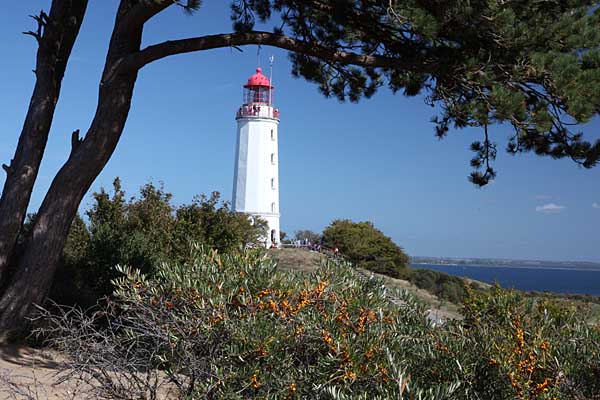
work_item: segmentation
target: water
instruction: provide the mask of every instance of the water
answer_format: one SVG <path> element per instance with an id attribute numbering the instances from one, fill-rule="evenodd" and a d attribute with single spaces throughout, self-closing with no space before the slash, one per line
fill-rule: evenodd
<path id="1" fill-rule="evenodd" d="M 419 264 L 414 264 L 413 268 L 429 269 L 489 283 L 498 283 L 501 287 L 518 289 L 528 291 L 547 291 L 559 293 L 584 294 L 600 296 L 600 271 L 559 269 L 512 267 L 498 267 L 466 266 Z"/>

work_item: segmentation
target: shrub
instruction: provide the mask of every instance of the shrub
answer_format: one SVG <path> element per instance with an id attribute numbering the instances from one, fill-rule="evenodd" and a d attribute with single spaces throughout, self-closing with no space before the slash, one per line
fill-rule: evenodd
<path id="1" fill-rule="evenodd" d="M 464 352 L 461 363 L 465 371 L 472 370 L 471 390 L 482 398 L 497 399 L 600 399 L 600 325 L 590 325 L 588 315 L 563 304 L 532 299 L 517 291 L 507 291 L 495 286 L 491 292 L 469 292 L 463 309 L 464 321 L 454 322 L 448 326 L 448 332 L 460 332 L 462 336 L 457 347 L 450 345 L 449 355 L 459 350 Z M 451 343 L 457 340 L 447 340 Z"/>
<path id="2" fill-rule="evenodd" d="M 422 269 L 410 269 L 408 276 L 408 280 L 416 286 L 429 292 L 441 298 L 452 302 L 458 304 L 462 303 L 466 295 L 465 284 L 464 280 L 462 278 L 443 273 L 437 271 Z"/>
<path id="3" fill-rule="evenodd" d="M 266 221 L 256 218 L 250 219 L 248 215 L 231 211 L 227 202 L 220 202 L 220 193 L 214 192 L 209 196 L 201 195 L 194 198 L 191 204 L 181 206 L 177 208 L 175 217 L 176 223 L 174 239 L 175 254 L 179 255 L 188 254 L 190 241 L 204 245 L 222 252 L 231 252 L 240 247 L 249 246 L 253 247 L 262 246 L 262 242 L 266 236 L 267 228 Z"/>
<path id="4" fill-rule="evenodd" d="M 215 192 L 208 196 L 196 196 L 191 203 L 177 207 L 171 204 L 172 195 L 165 190 L 150 183 L 140 189 L 139 197 L 127 200 L 119 179 L 115 178 L 112 194 L 103 189 L 93 194 L 93 204 L 86 212 L 88 224 L 78 215 L 72 224 L 63 253 L 63 263 L 58 269 L 50 297 L 55 301 L 64 304 L 78 304 L 84 307 L 91 306 L 101 297 L 109 294 L 114 290 L 111 281 L 119 275 L 114 268 L 117 264 L 128 265 L 150 276 L 154 274 L 155 266 L 166 260 L 181 262 L 190 256 L 189 242 L 194 241 L 219 250 L 229 252 L 241 247 L 258 245 L 266 233 L 266 222 L 259 219 L 250 220 L 247 215 L 231 211 L 228 204 L 220 201 L 219 193 Z"/>
<path id="5" fill-rule="evenodd" d="M 329 261 L 313 274 L 281 272 L 257 250 L 225 255 L 195 248 L 186 264 L 160 264 L 152 279 L 131 268 L 119 268 L 125 275 L 115 281 L 117 289 L 114 300 L 91 315 L 65 308 L 57 314 L 46 313 L 47 328 L 39 332 L 50 336 L 50 342 L 68 356 L 65 367 L 71 377 L 91 383 L 90 397 L 111 398 L 151 398 L 161 389 L 178 398 L 225 398 L 414 399 L 501 400 L 599 399 L 600 327 L 587 324 L 585 316 L 549 301 L 535 301 L 516 292 L 495 288 L 487 294 L 468 291 L 463 312 L 465 319 L 434 326 L 425 317 L 425 309 L 406 293 L 387 290 L 378 279 L 365 279 L 345 263 Z"/>
<path id="6" fill-rule="evenodd" d="M 323 241 L 326 246 L 332 248 L 338 248 L 343 255 L 356 266 L 396 278 L 400 278 L 406 275 L 409 259 L 402 249 L 369 222 L 360 222 L 356 223 L 349 220 L 335 220 L 323 231 Z"/>
<path id="7" fill-rule="evenodd" d="M 129 390 L 130 398 L 142 397 L 142 393 L 134 393 L 120 374 L 145 373 L 156 376 L 159 368 L 163 371 L 165 380 L 176 386 L 182 398 L 346 398 L 400 398 L 403 392 L 422 399 L 442 398 L 457 389 L 452 381 L 427 384 L 427 390 L 421 390 L 417 379 L 410 378 L 408 371 L 426 351 L 431 326 L 425 317 L 424 309 L 405 293 L 390 293 L 377 279 L 365 280 L 345 265 L 329 262 L 313 274 L 304 275 L 278 271 L 264 255 L 256 251 L 221 255 L 217 252 L 196 249 L 192 260 L 184 265 L 161 264 L 152 279 L 130 268 L 120 268 L 126 275 L 116 281 L 115 302 L 91 316 L 69 310 L 50 319 L 52 343 L 70 356 L 66 367 L 83 380 L 95 380 L 93 396 L 106 397 Z M 107 317 L 111 320 L 106 329 L 97 328 Z M 391 294 L 400 305 L 390 302 Z M 91 375 L 87 372 L 111 370 Z M 151 386 L 139 390 L 153 391 Z"/>
<path id="8" fill-rule="evenodd" d="M 465 296 L 464 281 L 460 278 L 436 271 L 419 269 L 412 269 L 408 268 L 409 258 L 402 249 L 369 222 L 362 222 L 356 223 L 349 220 L 336 220 L 324 230 L 323 235 L 324 244 L 331 248 L 337 247 L 346 258 L 358 267 L 382 274 L 401 279 L 407 279 L 418 287 L 427 291 L 441 298 L 457 304 L 461 303 Z"/>

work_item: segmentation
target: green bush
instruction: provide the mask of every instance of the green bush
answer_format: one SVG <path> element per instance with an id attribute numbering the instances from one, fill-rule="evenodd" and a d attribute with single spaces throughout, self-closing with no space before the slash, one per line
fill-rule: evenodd
<path id="1" fill-rule="evenodd" d="M 344 263 L 329 261 L 313 274 L 281 272 L 258 251 L 222 255 L 196 248 L 186 263 L 159 264 L 152 279 L 130 268 L 121 268 L 125 275 L 117 280 L 114 300 L 91 316 L 68 309 L 56 315 L 47 314 L 51 342 L 67 355 L 67 365 L 74 375 L 92 381 L 97 398 L 149 398 L 163 384 L 177 387 L 173 398 L 366 399 L 539 400 L 562 399 L 599 399 L 600 327 L 588 325 L 584 316 L 548 301 L 537 302 L 518 293 L 497 288 L 488 294 L 468 291 L 463 312 L 465 319 L 434 326 L 425 318 L 425 310 L 409 294 L 386 289 L 378 279 L 366 279 Z"/>
<path id="2" fill-rule="evenodd" d="M 458 304 L 462 303 L 466 295 L 465 284 L 464 280 L 462 278 L 436 271 L 423 269 L 411 269 L 408 275 L 408 280 L 416 286 L 429 292 L 441 298 L 452 302 Z"/>
<path id="3" fill-rule="evenodd" d="M 461 278 L 430 270 L 412 269 L 408 268 L 409 258 L 402 249 L 369 222 L 362 222 L 356 223 L 349 220 L 335 220 L 323 231 L 323 240 L 325 245 L 330 248 L 338 248 L 342 255 L 358 267 L 396 278 L 409 280 L 416 286 L 429 292 L 441 298 L 457 304 L 461 303 L 465 296 L 464 282 Z"/>
<path id="4" fill-rule="evenodd" d="M 446 329 L 449 335 L 460 333 L 454 339 L 447 335 L 448 357 L 453 358 L 456 352 L 462 352 L 461 361 L 462 369 L 469 372 L 472 393 L 487 399 L 600 399 L 600 325 L 590 325 L 590 315 L 582 308 L 576 309 L 562 303 L 531 298 L 518 291 L 509 291 L 494 287 L 490 292 L 468 292 L 463 310 L 464 320 L 451 323 Z"/>
<path id="5" fill-rule="evenodd" d="M 330 248 L 338 248 L 342 255 L 358 267 L 367 269 L 377 273 L 384 274 L 396 278 L 404 277 L 408 270 L 409 258 L 402 249 L 369 222 L 360 222 L 356 223 L 349 220 L 335 220 L 323 231 L 323 243 Z"/>
<path id="6" fill-rule="evenodd" d="M 85 307 L 94 304 L 98 298 L 109 294 L 115 289 L 110 281 L 118 276 L 114 268 L 118 264 L 131 266 L 150 276 L 154 274 L 155 266 L 166 260 L 182 262 L 190 256 L 189 249 L 190 240 L 224 252 L 230 252 L 245 246 L 257 246 L 266 234 L 266 222 L 258 219 L 250 220 L 247 215 L 230 211 L 228 203 L 220 201 L 219 193 L 215 192 L 209 197 L 203 195 L 194 198 L 191 204 L 185 204 L 177 207 L 171 204 L 172 195 L 165 190 L 150 183 L 140 189 L 139 197 L 127 200 L 119 179 L 115 178 L 111 194 L 102 189 L 93 194 L 93 205 L 86 211 L 87 225 L 81 217 L 77 216 L 72 224 L 63 253 L 63 262 L 58 270 L 50 297 L 60 304 L 78 304 Z"/>
<path id="7" fill-rule="evenodd" d="M 360 398 L 379 399 L 400 398 L 410 392 L 411 398 L 436 399 L 447 398 L 458 386 L 453 382 L 430 382 L 421 390 L 422 383 L 410 375 L 410 368 L 420 363 L 418 354 L 426 353 L 432 327 L 425 317 L 425 310 L 405 293 L 389 292 L 377 279 L 365 280 L 345 264 L 329 262 L 312 275 L 280 271 L 259 251 L 225 254 L 195 248 L 193 257 L 183 264 L 171 263 L 158 265 L 152 279 L 131 268 L 120 268 L 126 275 L 116 280 L 115 302 L 90 316 L 68 310 L 63 314 L 50 318 L 49 331 L 55 339 L 51 342 L 69 356 L 68 366 L 74 371 L 100 371 L 94 377 L 97 397 L 109 398 L 124 391 L 122 378 L 134 370 L 151 374 L 157 369 L 162 369 L 164 379 L 177 386 L 180 398 L 219 398 L 235 399 L 258 398 L 280 399 L 295 398 Z M 138 398 L 143 395 L 129 391 L 130 398 Z M 389 301 L 392 294 L 402 306 Z"/>

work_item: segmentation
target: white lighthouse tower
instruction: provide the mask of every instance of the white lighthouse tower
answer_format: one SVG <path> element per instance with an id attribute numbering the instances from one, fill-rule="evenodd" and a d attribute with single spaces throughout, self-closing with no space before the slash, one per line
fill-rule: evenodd
<path id="1" fill-rule="evenodd" d="M 237 139 L 233 194 L 233 210 L 266 219 L 269 229 L 268 236 L 265 240 L 265 247 L 279 246 L 280 242 L 279 185 L 278 162 L 278 136 L 279 110 L 273 106 L 273 87 L 269 79 L 262 74 L 262 69 L 258 68 L 255 74 L 250 77 L 244 88 L 244 100 L 236 115 L 237 125 Z"/>

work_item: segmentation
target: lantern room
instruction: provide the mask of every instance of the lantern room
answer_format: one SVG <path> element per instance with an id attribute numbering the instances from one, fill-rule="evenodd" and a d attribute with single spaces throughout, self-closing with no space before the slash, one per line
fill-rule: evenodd
<path id="1" fill-rule="evenodd" d="M 238 110 L 235 118 L 264 118 L 279 119 L 279 110 L 273 107 L 273 94 L 274 88 L 271 84 L 270 79 L 263 75 L 261 67 L 258 67 L 254 75 L 249 78 L 246 85 L 244 85 L 243 105 Z"/>
<path id="2" fill-rule="evenodd" d="M 256 73 L 249 78 L 247 83 L 244 87 L 244 105 L 256 104 L 272 106 L 273 102 L 273 89 L 274 89 L 269 80 L 266 76 L 262 74 L 262 70 L 260 67 L 256 69 Z"/>

